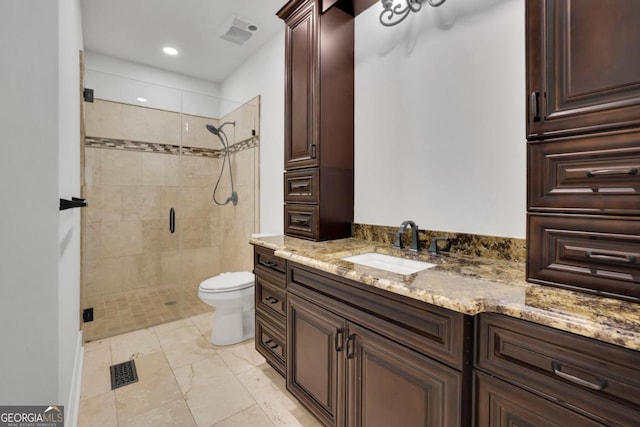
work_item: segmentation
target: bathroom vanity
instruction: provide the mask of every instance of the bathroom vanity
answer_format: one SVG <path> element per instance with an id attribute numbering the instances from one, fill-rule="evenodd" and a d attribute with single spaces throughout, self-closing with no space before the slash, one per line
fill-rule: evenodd
<path id="1" fill-rule="evenodd" d="M 635 303 L 526 283 L 523 264 L 443 255 L 439 257 L 413 255 L 437 266 L 408 276 L 346 262 L 344 257 L 370 252 L 406 255 L 388 246 L 357 239 L 314 242 L 279 236 L 251 240 L 256 252 L 256 347 L 273 367 L 285 376 L 288 389 L 325 425 L 338 426 L 418 425 L 423 426 L 583 425 L 587 426 L 632 425 L 640 418 L 640 316 Z M 275 307 L 278 315 L 268 315 Z"/>

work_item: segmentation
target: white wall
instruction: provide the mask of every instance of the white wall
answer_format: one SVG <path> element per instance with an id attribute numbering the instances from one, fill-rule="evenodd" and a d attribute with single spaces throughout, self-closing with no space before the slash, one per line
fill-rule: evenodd
<path id="1" fill-rule="evenodd" d="M 283 233 L 283 192 L 282 175 L 284 167 L 284 23 L 283 30 L 263 46 L 258 53 L 248 60 L 223 82 L 221 92 L 222 98 L 233 99 L 243 99 L 247 100 L 257 95 L 261 95 L 260 164 L 260 228 L 261 232 Z"/>
<path id="2" fill-rule="evenodd" d="M 80 252 L 81 230 L 79 209 L 71 209 L 59 213 L 58 222 L 59 267 L 58 276 L 58 350 L 59 360 L 58 383 L 58 402 L 65 405 L 67 425 L 75 418 L 79 396 L 82 336 L 80 329 L 79 315 L 80 299 Z M 80 0 L 59 0 L 59 32 L 58 47 L 59 51 L 58 78 L 59 91 L 58 96 L 58 194 L 62 197 L 69 199 L 74 196 L 79 197 L 81 193 L 80 159 L 81 155 L 80 124 L 80 75 L 79 52 L 82 48 L 82 34 Z"/>
<path id="3" fill-rule="evenodd" d="M 375 5 L 356 18 L 355 119 L 355 223 L 394 225 L 405 219 L 414 219 L 422 228 L 438 230 L 523 238 L 525 234 L 526 191 L 525 140 L 525 110 L 524 2 L 520 0 L 450 0 L 438 8 L 426 7 L 396 27 L 386 28 L 379 23 L 380 4 Z"/>
<path id="4" fill-rule="evenodd" d="M 0 124 L 2 144 L 0 159 L 0 197 L 3 205 L 0 226 L 0 340 L 2 347 L 0 354 L 0 401 L 3 405 L 20 404 L 67 404 L 59 396 L 59 285 L 58 256 L 59 252 L 58 171 L 59 122 L 58 87 L 58 1 L 6 0 L 0 3 L 0 48 L 4 57 L 0 71 Z M 77 313 L 77 307 L 67 307 Z"/>

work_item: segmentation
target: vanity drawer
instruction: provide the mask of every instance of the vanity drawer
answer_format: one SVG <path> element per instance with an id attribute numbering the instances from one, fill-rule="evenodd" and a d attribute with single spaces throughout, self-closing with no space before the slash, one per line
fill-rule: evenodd
<path id="1" fill-rule="evenodd" d="M 314 239 L 317 237 L 317 232 L 318 206 L 312 206 L 288 204 L 284 206 L 285 216 L 285 225 L 284 223 L 285 234 L 303 238 Z"/>
<path id="2" fill-rule="evenodd" d="M 586 291 L 640 302 L 640 219 L 623 217 L 529 214 L 528 219 L 528 253 L 539 255 L 527 257 L 527 277 L 529 281 Z"/>
<path id="3" fill-rule="evenodd" d="M 284 323 L 286 314 L 286 291 L 267 276 L 256 275 L 255 290 L 256 308 L 270 314 L 280 322 L 280 326 L 284 327 Z"/>
<path id="4" fill-rule="evenodd" d="M 284 196 L 285 202 L 304 203 L 318 203 L 318 168 L 309 169 L 284 172 Z"/>
<path id="5" fill-rule="evenodd" d="M 256 349 L 281 375 L 285 376 L 286 356 L 286 342 L 283 331 L 276 327 L 268 320 L 257 314 L 255 321 L 255 325 Z"/>
<path id="6" fill-rule="evenodd" d="M 286 260 L 275 256 L 273 250 L 257 246 L 254 246 L 254 268 L 258 274 L 263 273 L 273 274 L 274 275 L 281 278 L 281 280 L 277 282 L 280 287 L 284 288 L 285 284 Z"/>
<path id="7" fill-rule="evenodd" d="M 613 214 L 640 214 L 640 132 L 628 132 L 618 134 L 598 135 L 550 142 L 532 143 L 528 145 L 528 159 L 529 211 L 558 211 Z"/>
<path id="8" fill-rule="evenodd" d="M 640 353 L 627 349 L 522 320 L 497 314 L 483 313 L 477 317 L 477 343 L 476 366 L 507 381 L 518 384 L 539 394 L 550 397 L 566 406 L 579 409 L 584 412 L 613 421 L 621 425 L 633 425 L 640 415 Z"/>

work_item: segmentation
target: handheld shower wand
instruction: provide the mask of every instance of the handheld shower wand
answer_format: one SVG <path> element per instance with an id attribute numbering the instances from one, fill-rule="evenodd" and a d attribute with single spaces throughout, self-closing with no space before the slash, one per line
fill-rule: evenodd
<path id="1" fill-rule="evenodd" d="M 207 130 L 219 138 L 224 148 L 224 156 L 221 170 L 213 192 L 213 199 L 216 204 L 221 206 L 226 205 L 230 202 L 232 202 L 234 206 L 238 204 L 238 196 L 234 188 L 233 175 L 230 160 L 230 156 L 228 139 L 222 128 L 227 125 L 233 125 L 235 128 L 235 121 L 233 122 L 225 122 L 218 127 L 208 124 L 206 126 Z M 223 173 L 224 173 L 225 163 L 228 163 L 229 173 L 231 184 L 231 195 L 222 203 L 217 200 L 216 195 Z"/>

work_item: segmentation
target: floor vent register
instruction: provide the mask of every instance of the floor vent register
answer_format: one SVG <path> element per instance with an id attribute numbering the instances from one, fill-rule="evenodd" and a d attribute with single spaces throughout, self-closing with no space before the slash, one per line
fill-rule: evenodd
<path id="1" fill-rule="evenodd" d="M 111 389 L 114 390 L 123 386 L 134 383 L 138 381 L 138 377 L 134 360 L 130 360 L 125 362 L 118 364 L 110 366 L 111 376 Z"/>

